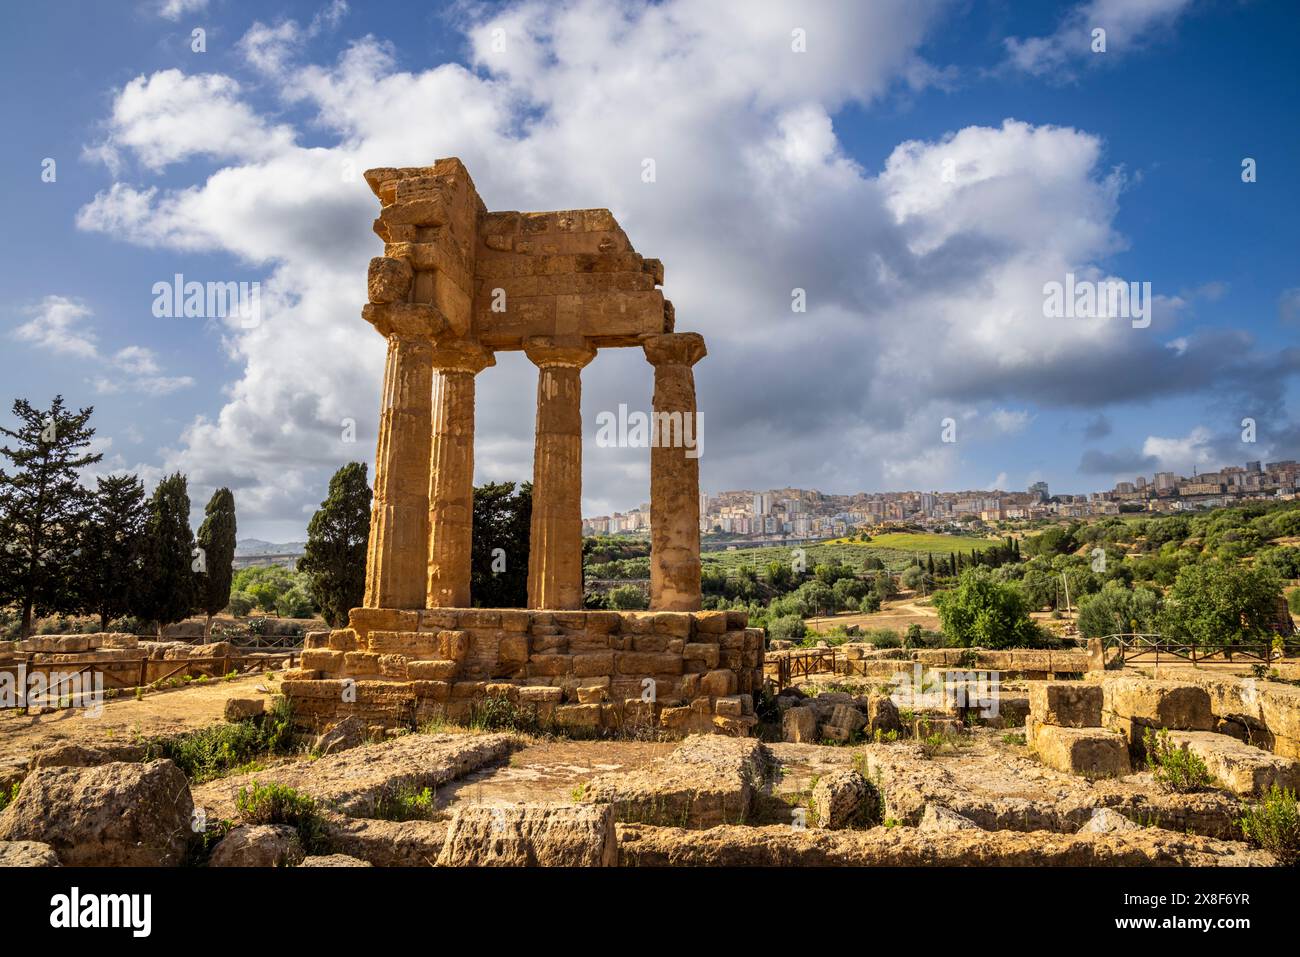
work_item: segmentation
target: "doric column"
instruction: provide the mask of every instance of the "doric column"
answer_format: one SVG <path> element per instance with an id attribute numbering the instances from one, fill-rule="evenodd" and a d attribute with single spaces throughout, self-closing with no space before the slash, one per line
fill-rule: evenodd
<path id="1" fill-rule="evenodd" d="M 362 314 L 387 337 L 388 347 L 378 434 L 364 605 L 371 608 L 417 609 L 424 607 L 427 546 L 432 357 L 432 333 L 436 331 L 437 319 L 429 308 L 406 303 L 367 305 Z"/>
<path id="2" fill-rule="evenodd" d="M 528 602 L 530 608 L 579 609 L 583 604 L 581 513 L 581 460 L 582 440 L 580 371 L 596 354 L 583 338 L 536 337 L 525 340 L 524 353 L 539 368 L 528 584 Z"/>
<path id="3" fill-rule="evenodd" d="M 427 608 L 469 607 L 473 507 L 475 375 L 495 362 L 493 354 L 474 341 L 460 340 L 437 345 L 432 351 L 432 420 L 428 496 Z"/>
<path id="4" fill-rule="evenodd" d="M 646 357 L 654 367 L 653 425 L 651 457 L 651 581 L 650 610 L 675 611 L 698 611 L 702 605 L 699 516 L 699 455 L 702 448 L 692 366 L 707 353 L 702 337 L 694 332 L 643 336 L 641 340 Z"/>

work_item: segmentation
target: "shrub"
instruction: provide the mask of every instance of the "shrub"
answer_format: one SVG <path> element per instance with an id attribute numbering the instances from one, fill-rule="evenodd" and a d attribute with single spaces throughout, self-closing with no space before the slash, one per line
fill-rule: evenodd
<path id="1" fill-rule="evenodd" d="M 377 819 L 395 821 L 424 820 L 431 819 L 436 810 L 435 794 L 429 787 L 417 788 L 412 785 L 405 785 L 395 793 L 383 795 L 377 803 L 374 814 Z"/>
<path id="2" fill-rule="evenodd" d="M 173 760 L 193 783 L 203 783 L 269 754 L 286 754 L 293 746 L 293 726 L 291 705 L 285 697 L 277 699 L 270 711 L 262 717 L 215 725 L 150 743 L 146 750 L 146 760 L 165 758 Z"/>
<path id="3" fill-rule="evenodd" d="M 508 730 L 527 733 L 537 730 L 537 719 L 531 711 L 521 709 L 507 697 L 494 695 L 490 695 L 476 702 L 472 705 L 468 722 L 468 727 L 489 731 Z"/>
<path id="4" fill-rule="evenodd" d="M 1175 746 L 1170 742 L 1168 730 L 1162 729 L 1157 732 L 1149 728 L 1144 733 L 1144 744 L 1147 754 L 1148 765 L 1152 771 L 1155 783 L 1166 790 L 1181 793 L 1189 793 L 1204 790 L 1211 786 L 1213 780 L 1204 761 L 1190 750 Z"/>
<path id="5" fill-rule="evenodd" d="M 292 788 L 281 784 L 262 785 L 254 780 L 249 787 L 241 788 L 236 801 L 236 806 L 243 821 L 248 824 L 275 824 L 292 826 L 297 830 L 303 847 L 309 854 L 322 849 L 325 842 L 325 825 L 314 800 Z"/>
<path id="6" fill-rule="evenodd" d="M 6 809 L 17 797 L 21 786 L 21 782 L 15 782 L 7 788 L 0 786 L 0 811 Z"/>
<path id="7" fill-rule="evenodd" d="M 1280 789 L 1275 783 L 1260 803 L 1248 809 L 1239 822 L 1247 841 L 1273 854 L 1279 863 L 1290 866 L 1300 863 L 1300 809 L 1297 804 L 1296 792 L 1290 789 Z"/>

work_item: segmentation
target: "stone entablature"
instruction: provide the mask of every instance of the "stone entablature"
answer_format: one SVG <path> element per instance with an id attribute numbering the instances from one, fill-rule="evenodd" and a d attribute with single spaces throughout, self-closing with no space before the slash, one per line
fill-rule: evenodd
<path id="1" fill-rule="evenodd" d="M 462 721 L 485 696 L 503 697 L 534 713 L 543 724 L 593 731 L 648 727 L 673 735 L 700 731 L 746 735 L 757 721 L 752 699 L 762 688 L 763 630 L 748 627 L 744 612 L 636 612 L 447 608 L 419 610 L 354 609 L 349 628 L 311 634 L 299 669 L 286 673 L 283 687 L 300 717 L 320 726 L 346 714 L 356 714 L 369 723 L 387 725 L 418 724 L 436 717 Z"/>

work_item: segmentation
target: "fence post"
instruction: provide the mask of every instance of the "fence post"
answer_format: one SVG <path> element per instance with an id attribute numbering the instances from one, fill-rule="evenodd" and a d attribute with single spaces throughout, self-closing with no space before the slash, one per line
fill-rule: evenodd
<path id="1" fill-rule="evenodd" d="M 148 659 L 147 656 L 140 659 L 139 687 L 143 687 L 147 685 L 147 665 Z"/>

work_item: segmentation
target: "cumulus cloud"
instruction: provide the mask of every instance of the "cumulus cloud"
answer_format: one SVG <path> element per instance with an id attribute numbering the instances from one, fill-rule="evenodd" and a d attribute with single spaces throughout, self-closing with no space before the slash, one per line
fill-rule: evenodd
<path id="1" fill-rule="evenodd" d="M 1051 35 L 1025 38 L 1011 37 L 1004 40 L 1008 66 L 1037 76 L 1052 75 L 1062 78 L 1070 76 L 1079 63 L 1091 57 L 1102 63 L 1106 56 L 1123 54 L 1142 47 L 1171 27 L 1192 5 L 1192 0 L 1088 0 L 1070 8 Z M 1101 54 L 1093 51 L 1093 30 L 1105 30 L 1105 50 Z"/>
<path id="2" fill-rule="evenodd" d="M 44 298 L 39 305 L 27 311 L 33 318 L 12 330 L 11 337 L 57 355 L 92 361 L 102 370 L 89 381 L 100 394 L 135 391 L 154 396 L 165 395 L 193 384 L 192 376 L 165 376 L 152 349 L 136 345 L 126 346 L 109 355 L 103 354 L 97 342 L 97 334 L 87 321 L 94 313 L 84 302 L 64 296 L 51 295 Z"/>
<path id="3" fill-rule="evenodd" d="M 1297 355 L 1264 358 L 1242 337 L 1190 332 L 1181 354 L 1163 345 L 1180 318 L 1176 302 L 1161 299 L 1149 330 L 1110 320 L 1045 319 L 1042 286 L 1071 272 L 1087 280 L 1111 277 L 1101 263 L 1126 245 L 1114 226 L 1125 175 L 1105 162 L 1105 143 L 1086 130 L 1009 120 L 897 146 L 879 171 L 866 169 L 844 153 L 835 131 L 835 112 L 849 102 L 869 105 L 948 71 L 922 69 L 918 52 L 940 3 L 817 4 L 668 2 L 641 7 L 580 1 L 556 5 L 525 2 L 471 16 L 465 27 L 471 63 L 403 70 L 382 37 L 355 39 L 333 63 L 304 62 L 303 25 L 254 26 L 240 44 L 247 69 L 282 102 L 310 115 L 313 141 L 255 111 L 234 77 L 155 74 L 119 90 L 103 141 L 152 170 L 196 155 L 214 164 L 211 174 L 168 186 L 116 182 L 81 208 L 79 227 L 163 250 L 226 253 L 263 268 L 263 321 L 255 330 L 227 329 L 223 342 L 243 369 L 219 411 L 194 420 L 163 457 L 201 489 L 229 484 L 249 518 L 296 516 L 320 498 L 328 471 L 373 449 L 384 344 L 359 317 L 367 260 L 381 248 L 368 228 L 377 206 L 359 171 L 460 155 L 490 209 L 611 208 L 640 252 L 664 260 L 679 327 L 704 333 L 711 353 L 696 369 L 706 440 L 701 481 L 710 489 L 788 482 L 831 489 L 944 485 L 962 469 L 966 446 L 1026 427 L 1025 404 L 1087 407 L 1198 391 L 1215 382 L 1258 395 L 1266 372 L 1284 379 L 1300 367 Z M 520 354 L 504 354 L 479 377 L 476 458 L 479 480 L 530 477 L 535 370 Z M 637 349 L 604 352 L 584 372 L 584 412 L 590 439 L 598 411 L 649 407 L 652 372 Z M 597 448 L 589 441 L 584 466 L 587 515 L 644 499 L 646 450 Z M 161 89 L 191 98 L 194 113 L 259 133 L 225 140 L 199 133 L 178 144 L 172 134 L 185 123 Z M 941 444 L 939 422 L 949 416 L 963 423 L 957 446 Z M 344 419 L 357 421 L 357 444 L 342 442 Z M 807 312 L 790 310 L 795 287 L 807 295 Z M 807 53 L 790 48 L 795 29 L 805 30 Z M 655 182 L 640 178 L 646 158 L 655 159 Z"/>
<path id="4" fill-rule="evenodd" d="M 44 298 L 39 305 L 27 311 L 32 318 L 12 331 L 13 338 L 59 355 L 74 356 L 80 358 L 96 358 L 98 354 L 95 332 L 83 321 L 91 315 L 91 310 L 84 303 L 68 297 L 51 295 Z"/>

